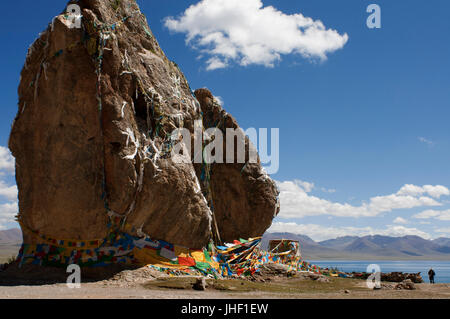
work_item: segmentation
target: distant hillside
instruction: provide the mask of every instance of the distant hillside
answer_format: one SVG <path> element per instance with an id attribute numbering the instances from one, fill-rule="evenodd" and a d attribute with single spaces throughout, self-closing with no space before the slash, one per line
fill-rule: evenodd
<path id="1" fill-rule="evenodd" d="M 20 243 L 22 242 L 22 234 L 20 229 L 10 229 L 8 230 L 0 230 L 0 244 Z"/>
<path id="2" fill-rule="evenodd" d="M 8 262 L 6 261 L 14 256 L 17 256 L 22 242 L 22 234 L 20 229 L 12 229 L 0 231 L 0 263 Z"/>
<path id="3" fill-rule="evenodd" d="M 446 238 L 442 237 L 440 238 L 436 238 L 438 239 L 433 240 L 433 242 L 440 246 L 446 246 L 450 247 L 450 238 Z"/>
<path id="4" fill-rule="evenodd" d="M 349 236 L 317 242 L 304 235 L 298 235 L 290 233 L 266 233 L 263 238 L 263 247 L 268 247 L 269 240 L 274 239 L 286 239 L 297 240 L 301 243 L 302 255 L 305 259 L 353 259 L 357 260 L 366 259 L 398 259 L 402 260 L 407 259 L 427 259 L 450 260 L 450 238 L 440 238 L 436 240 L 427 240 L 417 236 L 392 237 L 379 235 L 359 237 Z"/>
<path id="5" fill-rule="evenodd" d="M 340 252 L 332 248 L 325 247 L 316 242 L 309 237 L 305 235 L 299 235 L 291 233 L 267 233 L 263 235 L 262 244 L 262 248 L 267 249 L 269 245 L 269 241 L 273 239 L 282 239 L 295 240 L 299 241 L 301 248 L 302 254 L 305 258 L 312 259 L 330 259 L 338 257 L 342 255 Z"/>
<path id="6" fill-rule="evenodd" d="M 320 242 L 318 243 L 322 246 L 340 250 L 344 248 L 359 238 L 355 236 L 344 236 L 346 237 L 341 237 Z"/>

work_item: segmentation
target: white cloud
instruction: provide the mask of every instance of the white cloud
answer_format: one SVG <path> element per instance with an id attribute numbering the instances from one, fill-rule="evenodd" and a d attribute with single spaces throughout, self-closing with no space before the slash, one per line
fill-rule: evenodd
<path id="1" fill-rule="evenodd" d="M 5 203 L 0 203 L 0 229 L 4 229 L 7 228 L 7 225 L 15 222 L 15 216 L 18 212 L 17 195 L 17 185 L 8 186 L 4 181 L 0 179 L 0 199 L 5 199 L 8 201 Z M 9 175 L 13 175 L 15 171 L 15 160 L 8 149 L 4 147 L 0 146 L 0 175 L 4 175 L 5 173 Z"/>
<path id="2" fill-rule="evenodd" d="M 224 101 L 222 97 L 220 96 L 214 96 L 214 98 L 218 104 L 222 106 L 223 108 L 224 104 Z"/>
<path id="3" fill-rule="evenodd" d="M 421 142 L 426 144 L 430 146 L 433 146 L 435 143 L 432 141 L 423 137 L 418 137 L 418 140 Z"/>
<path id="4" fill-rule="evenodd" d="M 393 222 L 396 224 L 407 224 L 408 222 L 407 220 L 401 217 L 396 217 L 398 218 L 395 218 Z"/>
<path id="5" fill-rule="evenodd" d="M 17 192 L 18 194 L 17 186 L 15 185 L 11 186 L 7 186 L 4 181 L 0 180 L 0 196 L 5 198 L 11 201 L 13 201 L 17 200 Z"/>
<path id="6" fill-rule="evenodd" d="M 450 221 L 450 209 L 446 210 L 440 210 L 442 211 L 434 210 L 426 210 L 420 213 L 413 216 L 414 218 L 421 219 L 428 219 L 432 218 L 443 221 Z"/>
<path id="7" fill-rule="evenodd" d="M 431 235 L 416 228 L 409 228 L 397 225 L 388 225 L 383 229 L 375 229 L 371 227 L 330 227 L 314 224 L 297 224 L 292 222 L 288 223 L 279 222 L 275 222 L 267 232 L 287 232 L 306 235 L 317 241 L 332 239 L 345 236 L 357 236 L 380 235 L 396 237 L 400 237 L 410 235 L 415 235 L 427 239 L 431 239 Z"/>
<path id="8" fill-rule="evenodd" d="M 446 196 L 450 195 L 450 191 L 447 187 L 440 185 L 433 186 L 431 185 L 425 185 L 421 187 L 416 185 L 406 184 L 401 188 L 397 194 L 400 195 L 407 195 L 416 196 L 424 194 L 428 194 L 434 198 L 439 198 L 444 195 Z"/>
<path id="9" fill-rule="evenodd" d="M 364 202 L 359 206 L 354 206 L 350 204 L 333 202 L 308 194 L 310 188 L 306 188 L 303 184 L 298 181 L 286 181 L 277 183 L 280 190 L 281 210 L 279 216 L 281 218 L 300 218 L 308 216 L 331 215 L 341 217 L 372 217 L 398 209 L 409 209 L 419 207 L 441 206 L 442 204 L 431 197 L 405 194 L 393 194 L 385 196 L 378 196 L 370 198 L 368 203 Z M 436 185 L 432 190 L 436 191 Z M 432 193 L 437 197 L 437 193 Z"/>
<path id="10" fill-rule="evenodd" d="M 441 228 L 434 230 L 439 233 L 450 234 L 450 227 L 445 227 L 447 228 Z"/>
<path id="11" fill-rule="evenodd" d="M 15 217 L 18 212 L 18 206 L 17 202 L 12 202 L 10 203 L 0 204 L 0 229 L 4 229 L 8 228 L 7 225 L 15 222 Z"/>
<path id="12" fill-rule="evenodd" d="M 170 31 L 186 33 L 186 42 L 191 44 L 210 57 L 207 62 L 207 69 L 211 70 L 228 67 L 233 61 L 243 66 L 255 64 L 271 67 L 280 60 L 282 55 L 298 54 L 306 58 L 317 58 L 321 60 L 326 60 L 328 54 L 343 48 L 349 38 L 347 34 L 340 35 L 336 30 L 327 29 L 321 21 L 306 17 L 299 13 L 290 15 L 284 13 L 271 6 L 264 7 L 262 0 L 203 0 L 186 9 L 179 18 L 169 17 L 165 18 L 165 25 Z"/>
<path id="13" fill-rule="evenodd" d="M 302 188 L 306 193 L 310 193 L 315 187 L 315 185 L 314 183 L 310 183 L 305 181 L 298 180 L 294 180 L 294 182 L 297 186 Z"/>
<path id="14" fill-rule="evenodd" d="M 210 71 L 218 69 L 226 68 L 228 65 L 229 64 L 216 57 L 211 57 L 213 58 L 208 59 L 207 64 L 207 70 Z"/>
<path id="15" fill-rule="evenodd" d="M 8 148 L 7 148 L 0 146 L 0 169 L 1 171 L 5 171 L 8 173 L 14 173 L 15 171 L 15 160 L 13 156 L 11 154 Z"/>

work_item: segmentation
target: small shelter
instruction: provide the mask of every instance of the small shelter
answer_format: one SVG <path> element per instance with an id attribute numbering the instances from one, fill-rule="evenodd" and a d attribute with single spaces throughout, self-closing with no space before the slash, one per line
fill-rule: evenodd
<path id="1" fill-rule="evenodd" d="M 301 258 L 301 252 L 300 245 L 299 241 L 294 240 L 282 239 L 275 239 L 269 241 L 269 251 L 272 253 L 279 254 L 289 252 L 289 256 Z"/>

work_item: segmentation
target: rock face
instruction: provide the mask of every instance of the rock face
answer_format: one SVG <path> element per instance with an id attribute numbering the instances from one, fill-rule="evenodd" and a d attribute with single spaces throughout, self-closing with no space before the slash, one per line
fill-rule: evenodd
<path id="1" fill-rule="evenodd" d="M 196 90 L 194 97 L 186 79 L 175 63 L 168 60 L 150 30 L 146 20 L 134 0 L 109 1 L 105 0 L 82 0 L 75 2 L 81 9 L 82 19 L 81 28 L 71 28 L 71 17 L 64 14 L 58 16 L 30 47 L 19 85 L 19 110 L 12 129 L 9 146 L 16 159 L 16 176 L 19 193 L 19 215 L 25 243 L 39 243 L 34 231 L 54 239 L 88 240 L 105 238 L 111 217 L 120 217 L 122 227 L 133 236 L 144 235 L 192 248 L 200 248 L 208 243 L 212 235 L 225 241 L 262 235 L 278 212 L 278 191 L 275 184 L 262 169 L 260 163 L 212 164 L 193 163 L 194 154 L 170 155 L 174 142 L 170 134 L 177 128 L 186 128 L 194 139 L 194 122 L 203 118 L 203 130 L 215 126 L 224 131 L 228 128 L 238 128 L 237 122 L 217 104 L 211 93 L 205 89 Z M 245 138 L 247 153 L 254 146 Z"/>

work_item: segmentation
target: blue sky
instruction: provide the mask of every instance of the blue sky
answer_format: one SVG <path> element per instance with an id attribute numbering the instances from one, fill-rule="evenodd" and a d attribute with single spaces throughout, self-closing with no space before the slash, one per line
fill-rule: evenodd
<path id="1" fill-rule="evenodd" d="M 224 101 L 224 108 L 235 117 L 243 128 L 280 128 L 280 170 L 271 176 L 280 183 L 282 211 L 271 230 L 304 233 L 318 240 L 343 235 L 362 235 L 376 233 L 399 236 L 407 234 L 416 234 L 429 238 L 450 235 L 450 131 L 448 121 L 450 117 L 450 44 L 448 40 L 450 3 L 445 1 L 318 0 L 314 1 L 262 0 L 264 7 L 246 11 L 244 16 L 255 23 L 251 30 L 245 28 L 244 22 L 225 18 L 213 25 L 207 25 L 212 6 L 220 7 L 216 0 L 192 1 L 168 0 L 137 0 L 165 54 L 178 64 L 193 88 L 207 87 Z M 2 98 L 0 136 L 0 145 L 6 147 L 11 125 L 17 110 L 17 87 L 28 47 L 51 20 L 65 8 L 66 1 L 19 1 L 3 3 L 3 11 L 8 13 L 0 22 L 0 33 L 3 40 L 3 49 L 0 53 Z M 201 22 L 222 34 L 242 24 L 241 34 L 260 41 L 267 50 L 251 56 L 241 50 L 234 59 L 222 53 L 240 46 L 228 38 L 201 46 L 199 40 L 207 36 L 202 34 L 187 44 L 187 32 L 194 32 Z M 326 30 L 337 30 L 325 44 L 312 37 L 310 44 L 295 46 L 296 38 L 288 26 L 273 21 L 293 21 L 293 15 L 300 13 L 314 21 L 321 20 Z M 2 179 L 0 194 L 0 229 L 15 226 L 12 221 L 14 177 L 7 154 L 0 152 Z M 376 2 L 381 8 L 382 29 L 370 29 L 366 26 L 367 6 Z M 208 59 L 219 59 L 225 66 L 208 71 Z M 316 48 L 328 45 L 325 59 L 319 58 Z M 269 36 L 273 30 L 281 37 L 281 43 Z M 263 24 L 256 23 L 263 12 L 267 18 Z M 167 17 L 178 23 L 176 27 L 167 23 Z M 199 10 L 184 12 L 192 4 Z M 226 7 L 227 13 L 233 18 L 233 8 Z M 270 60 L 271 55 L 278 53 L 280 59 Z M 292 44 L 291 48 L 281 49 L 286 44 Z M 342 43 L 345 34 L 349 38 Z"/>

